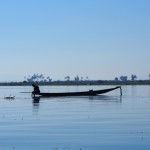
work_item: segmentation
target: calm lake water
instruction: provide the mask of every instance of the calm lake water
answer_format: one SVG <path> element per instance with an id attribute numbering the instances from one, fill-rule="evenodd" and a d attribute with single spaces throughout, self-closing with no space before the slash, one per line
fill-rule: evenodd
<path id="1" fill-rule="evenodd" d="M 32 91 L 32 87 L 27 86 L 25 87 L 0 87 L 0 150 L 73 150 L 134 150 L 150 150 L 150 86 L 122 86 L 123 94 L 121 98 L 119 89 L 100 96 L 88 97 L 69 97 L 47 98 L 42 98 L 38 101 L 33 100 L 30 93 L 24 94 L 18 92 L 25 92 Z M 43 86 L 39 88 L 45 92 L 66 92 L 87 90 L 91 89 L 95 90 L 113 87 L 114 86 Z M 11 95 L 17 97 L 13 100 L 7 100 L 3 98 L 6 96 Z"/>

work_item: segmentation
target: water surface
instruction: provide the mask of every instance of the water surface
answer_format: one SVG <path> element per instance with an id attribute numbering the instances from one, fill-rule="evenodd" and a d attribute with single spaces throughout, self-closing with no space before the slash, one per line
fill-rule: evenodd
<path id="1" fill-rule="evenodd" d="M 111 92 L 104 95 L 91 97 L 86 96 L 84 97 L 69 97 L 47 98 L 42 98 L 39 100 L 34 100 L 31 98 L 31 94 L 22 94 L 18 92 L 32 91 L 32 87 L 24 86 L 26 87 L 1 87 L 0 88 L 0 150 L 34 150 L 32 149 L 41 150 L 112 150 L 116 149 L 141 150 L 150 150 L 150 86 L 123 86 L 123 95 L 121 98 L 119 89 Z M 111 86 L 42 86 L 40 91 L 47 92 L 66 92 L 87 90 L 91 89 L 95 90 L 113 87 Z M 11 95 L 17 97 L 13 100 L 7 100 L 3 98 L 6 96 Z"/>

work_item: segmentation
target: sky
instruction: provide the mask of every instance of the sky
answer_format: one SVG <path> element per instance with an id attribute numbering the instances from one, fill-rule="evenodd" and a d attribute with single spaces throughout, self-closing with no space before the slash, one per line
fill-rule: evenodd
<path id="1" fill-rule="evenodd" d="M 81 77 L 96 80 L 112 80 L 116 77 L 125 76 L 131 77 L 132 74 L 137 75 L 137 79 L 149 79 L 150 70 L 149 66 L 150 62 L 150 0 L 12 0 L 0 0 L 0 81 L 23 81 L 25 76 L 36 74 L 42 74 L 45 76 L 49 76 L 54 80 L 62 80 L 69 75 L 71 80 L 77 75 Z"/>

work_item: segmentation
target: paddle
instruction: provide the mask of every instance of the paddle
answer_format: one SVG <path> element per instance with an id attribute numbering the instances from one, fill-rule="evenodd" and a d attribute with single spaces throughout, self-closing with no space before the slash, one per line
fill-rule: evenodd
<path id="1" fill-rule="evenodd" d="M 31 92 L 18 92 L 21 93 L 33 93 Z"/>

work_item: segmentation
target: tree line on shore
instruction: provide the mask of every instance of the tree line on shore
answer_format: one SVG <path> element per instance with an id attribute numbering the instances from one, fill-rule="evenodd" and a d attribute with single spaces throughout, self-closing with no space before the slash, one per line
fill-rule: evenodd
<path id="1" fill-rule="evenodd" d="M 53 81 L 52 78 L 51 79 L 48 75 L 46 78 L 43 74 L 37 75 L 39 74 L 34 74 L 34 75 L 26 77 L 24 77 L 25 80 L 23 81 L 28 82 L 51 82 Z M 66 79 L 61 81 L 68 81 L 68 82 L 71 81 L 79 82 L 80 80 L 80 82 L 85 81 L 92 81 L 94 80 L 90 80 L 88 76 L 85 77 L 85 78 L 81 76 L 80 78 L 77 74 L 77 77 L 76 75 L 72 81 L 71 78 L 70 76 L 65 76 L 64 79 Z M 115 77 L 114 81 L 126 81 L 131 80 L 129 81 L 134 81 L 138 80 L 137 75 L 132 74 L 130 79 L 128 79 L 128 76 L 125 76 Z M 150 80 L 150 73 L 148 76 L 149 79 L 147 80 Z M 60 81 L 62 80 L 58 80 Z"/>
<path id="2" fill-rule="evenodd" d="M 60 80 L 54 81 L 49 77 L 50 76 L 46 77 L 42 74 L 33 74 L 32 76 L 24 77 L 24 80 L 21 82 L 1 82 L 0 85 L 31 85 L 32 83 L 36 83 L 40 85 L 116 85 L 114 84 L 123 85 L 134 85 L 138 84 L 143 85 L 141 84 L 148 85 L 150 84 L 150 74 L 148 75 L 149 79 L 145 80 L 139 80 L 137 79 L 137 75 L 132 74 L 130 79 L 129 80 L 127 76 L 114 77 L 116 78 L 113 80 L 91 80 L 87 77 L 83 78 L 84 77 L 75 76 L 73 80 L 71 80 L 70 76 L 66 76 L 65 75 L 64 80 Z"/>

